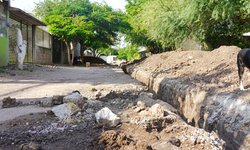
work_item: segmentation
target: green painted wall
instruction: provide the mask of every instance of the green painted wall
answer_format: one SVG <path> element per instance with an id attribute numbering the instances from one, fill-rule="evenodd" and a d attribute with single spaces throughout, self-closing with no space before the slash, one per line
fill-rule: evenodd
<path id="1" fill-rule="evenodd" d="M 8 48 L 7 50 L 8 45 L 8 41 L 6 37 L 0 37 L 0 66 L 4 66 L 8 65 Z"/>

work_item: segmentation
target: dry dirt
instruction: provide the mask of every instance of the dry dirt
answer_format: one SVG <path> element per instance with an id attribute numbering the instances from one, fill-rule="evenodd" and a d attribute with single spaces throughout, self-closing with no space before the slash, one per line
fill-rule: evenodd
<path id="1" fill-rule="evenodd" d="M 43 97 L 50 97 L 54 95 L 65 95 L 77 89 L 82 95 L 90 100 L 96 100 L 102 104 L 93 107 L 87 106 L 95 112 L 103 106 L 107 106 L 113 111 L 121 116 L 122 122 L 119 126 L 112 128 L 97 125 L 93 117 L 86 117 L 89 119 L 81 119 L 76 123 L 66 124 L 61 122 L 54 116 L 50 112 L 37 114 L 32 113 L 9 121 L 1 122 L 0 127 L 0 149 L 24 149 L 28 147 L 47 149 L 151 149 L 156 145 L 161 145 L 170 149 L 221 149 L 222 142 L 212 133 L 208 133 L 201 129 L 194 128 L 185 124 L 180 118 L 174 121 L 158 120 L 154 120 L 149 124 L 131 123 L 131 121 L 125 122 L 137 117 L 138 113 L 135 109 L 138 96 L 143 92 L 147 91 L 147 88 L 123 73 L 120 69 L 107 67 L 92 67 L 88 68 L 78 67 L 37 66 L 29 67 L 24 71 L 19 71 L 11 69 L 4 69 L 0 75 L 0 85 L 2 90 L 0 92 L 0 100 L 7 96 L 27 101 L 40 99 Z M 194 84 L 207 85 L 208 90 L 211 90 L 211 94 L 215 92 L 239 92 L 239 96 L 246 97 L 250 94 L 238 91 L 238 80 L 236 62 L 236 55 L 240 48 L 234 47 L 222 47 L 211 52 L 197 51 L 181 51 L 169 52 L 155 55 L 146 59 L 141 66 L 145 69 L 154 70 L 154 76 L 163 76 L 170 79 L 178 79 L 183 78 L 183 82 L 190 84 Z M 250 85 L 249 80 L 244 80 L 246 85 Z M 86 114 L 86 110 L 82 110 L 82 114 Z M 173 63 L 164 63 L 165 61 Z"/>
<path id="2" fill-rule="evenodd" d="M 211 94 L 225 92 L 239 92 L 239 85 L 237 67 L 236 58 L 240 48 L 235 46 L 221 46 L 221 47 L 212 51 L 175 51 L 163 53 L 151 56 L 141 63 L 140 62 L 140 67 L 145 70 L 150 70 L 153 74 L 154 77 L 163 77 L 170 80 L 181 79 L 185 84 L 190 85 L 194 84 L 195 85 L 204 86 Z M 247 91 L 250 85 L 249 75 L 249 71 L 245 68 L 244 81 L 244 85 Z M 245 93 L 240 93 L 244 96 L 248 93 L 244 92 Z"/>

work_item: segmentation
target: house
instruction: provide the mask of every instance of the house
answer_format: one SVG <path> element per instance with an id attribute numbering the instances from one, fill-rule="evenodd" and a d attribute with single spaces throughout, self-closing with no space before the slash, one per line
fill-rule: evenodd
<path id="1" fill-rule="evenodd" d="M 16 46 L 17 37 L 16 36 L 16 28 L 21 29 L 22 33 L 23 40 L 27 41 L 27 46 L 26 55 L 24 63 L 44 64 L 61 63 L 67 62 L 65 55 L 66 51 L 64 46 L 61 41 L 54 37 L 47 31 L 46 24 L 41 21 L 30 14 L 29 14 L 18 8 L 10 7 L 10 0 L 0 0 L 0 66 L 5 66 L 9 64 L 13 64 L 16 62 L 16 58 L 14 50 Z"/>
<path id="2" fill-rule="evenodd" d="M 20 9 L 19 8 L 9 7 L 9 25 L 10 23 L 9 32 L 9 63 L 11 64 L 15 63 L 16 59 L 14 50 L 16 46 L 16 28 L 20 28 L 22 32 L 22 34 L 23 40 L 27 40 L 27 45 L 26 56 L 24 60 L 25 63 L 43 63 L 48 64 L 52 63 L 52 57 L 51 52 L 52 54 L 51 41 L 51 35 L 42 28 L 42 26 L 46 26 L 47 25 L 36 18 Z"/>

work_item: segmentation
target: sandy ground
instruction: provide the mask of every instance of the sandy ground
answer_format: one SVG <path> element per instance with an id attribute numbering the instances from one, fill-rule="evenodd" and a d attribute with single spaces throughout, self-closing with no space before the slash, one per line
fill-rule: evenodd
<path id="1" fill-rule="evenodd" d="M 21 116 L 33 113 L 45 113 L 49 110 L 51 110 L 51 108 L 45 108 L 34 106 L 24 106 L 22 107 L 17 107 L 2 109 L 0 109 L 0 123 L 5 121 L 14 119 Z"/>
<path id="2" fill-rule="evenodd" d="M 9 96 L 18 99 L 25 99 L 47 97 L 51 97 L 55 95 L 64 95 L 76 90 L 80 91 L 83 96 L 90 98 L 95 97 L 96 93 L 92 92 L 93 87 L 98 91 L 107 92 L 111 90 L 130 90 L 138 88 L 141 84 L 129 76 L 124 74 L 121 70 L 117 68 L 103 67 L 92 67 L 88 68 L 82 67 L 71 67 L 45 66 L 41 67 L 35 66 L 36 67 L 31 67 L 23 71 L 10 70 L 5 73 L 0 73 L 0 100 L 4 98 Z"/>
<path id="3" fill-rule="evenodd" d="M 118 91 L 131 90 L 135 90 L 141 86 L 141 84 L 129 76 L 124 74 L 121 70 L 117 68 L 103 67 L 93 67 L 89 68 L 81 67 L 73 67 L 39 66 L 26 66 L 26 70 L 23 71 L 10 69 L 4 73 L 0 73 L 0 103 L 3 98 L 7 97 L 16 98 L 17 101 L 35 101 L 45 97 L 51 97 L 55 95 L 65 95 L 75 90 L 80 91 L 83 96 L 91 99 L 91 98 L 95 99 L 98 92 L 104 94 L 108 94 L 111 90 Z M 0 109 L 0 122 L 13 119 L 20 116 L 32 113 L 45 112 L 50 108 L 44 108 L 33 106 L 25 106 L 23 107 L 12 108 L 4 109 Z"/>

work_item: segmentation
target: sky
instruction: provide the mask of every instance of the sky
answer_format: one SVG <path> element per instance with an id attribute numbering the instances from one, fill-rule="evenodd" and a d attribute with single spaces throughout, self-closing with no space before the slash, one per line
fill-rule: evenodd
<path id="1" fill-rule="evenodd" d="M 12 7 L 16 7 L 21 9 L 25 11 L 25 12 L 32 13 L 33 8 L 34 10 L 35 4 L 36 3 L 43 1 L 44 0 L 11 0 L 11 5 Z M 101 2 L 99 3 L 105 2 L 109 5 L 115 9 L 118 9 L 125 10 L 125 6 L 126 4 L 125 0 L 89 0 L 92 2 Z"/>

